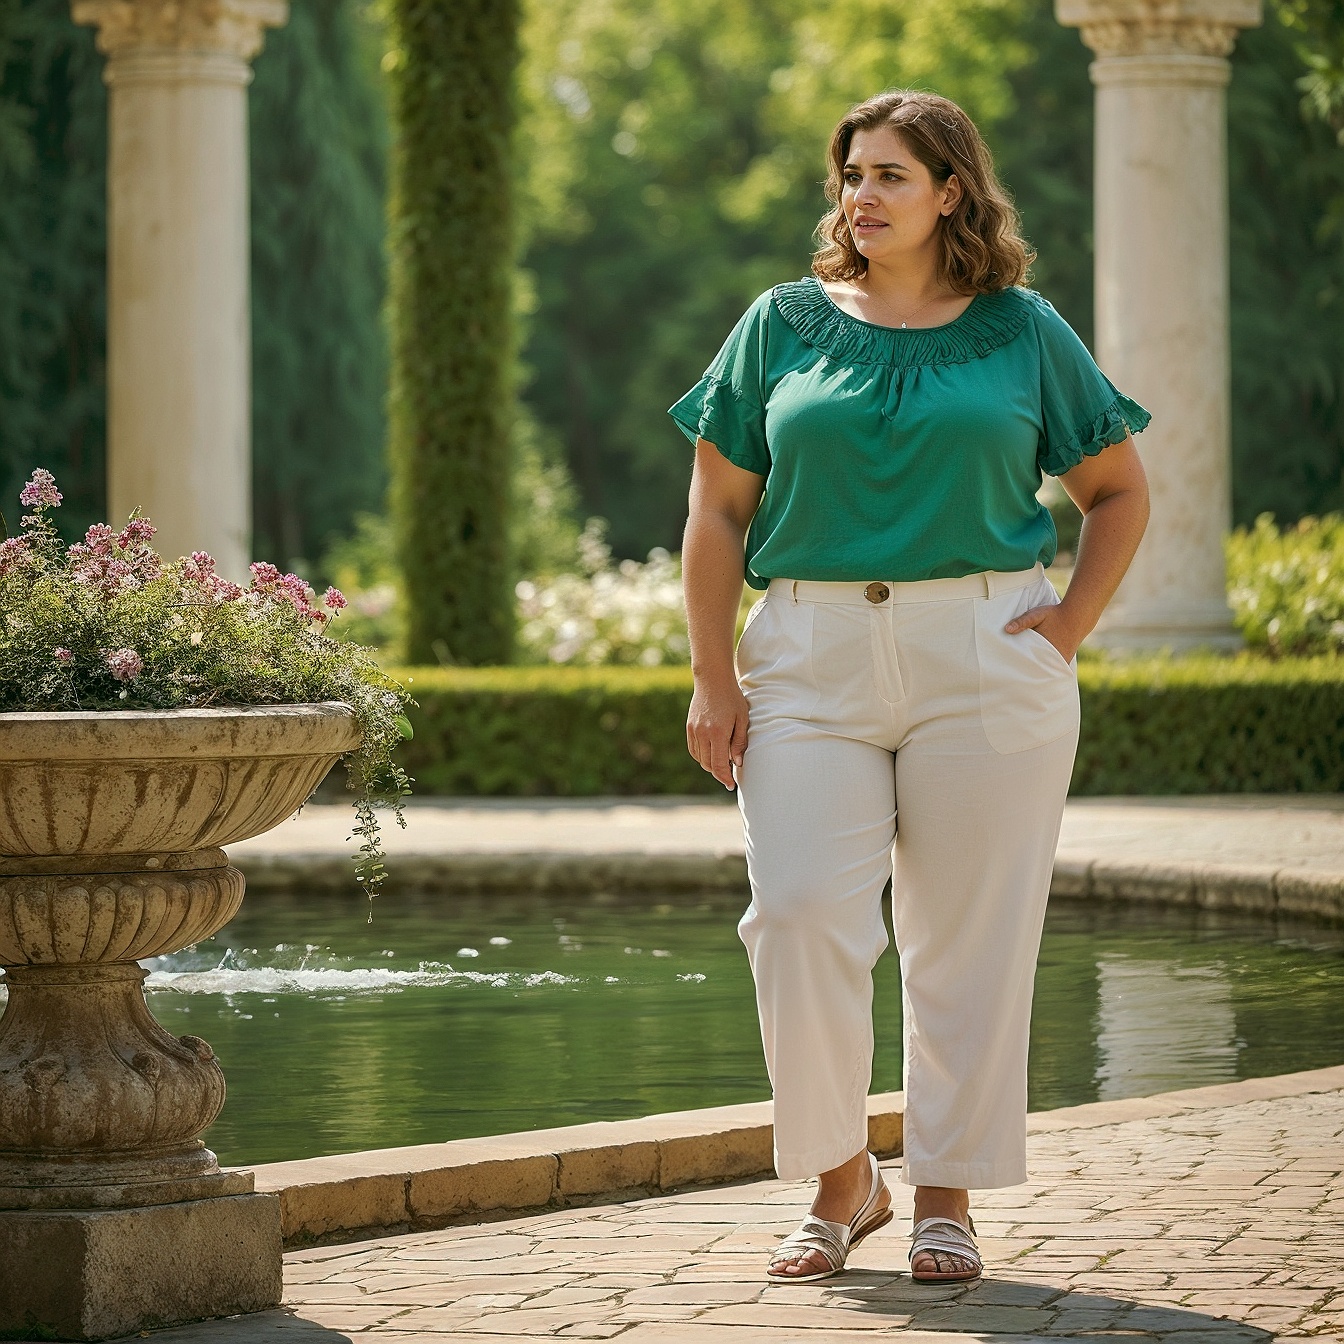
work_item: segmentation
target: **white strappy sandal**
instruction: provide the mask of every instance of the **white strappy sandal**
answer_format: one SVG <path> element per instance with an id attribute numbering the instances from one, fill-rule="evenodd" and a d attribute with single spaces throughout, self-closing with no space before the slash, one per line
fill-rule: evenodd
<path id="1" fill-rule="evenodd" d="M 932 1216 L 916 1223 L 910 1235 L 912 1242 L 909 1254 L 912 1280 L 928 1284 L 968 1282 L 980 1277 L 983 1271 L 983 1264 L 974 1235 L 974 1223 L 971 1219 L 969 1230 L 953 1219 Z M 973 1265 L 972 1270 L 918 1274 L 913 1270 L 913 1260 L 921 1253 L 933 1254 L 936 1264 L 940 1255 L 954 1256 Z"/>
<path id="2" fill-rule="evenodd" d="M 868 1197 L 848 1224 L 824 1220 L 809 1212 L 796 1231 L 781 1241 L 774 1251 L 771 1263 L 796 1259 L 808 1252 L 818 1252 L 827 1262 L 827 1269 L 805 1274 L 780 1273 L 767 1269 L 767 1278 L 773 1283 L 807 1283 L 827 1278 L 839 1273 L 845 1268 L 848 1252 L 870 1234 L 889 1223 L 894 1215 L 889 1205 L 877 1209 L 876 1202 L 884 1187 L 876 1158 L 870 1152 L 871 1187 Z"/>

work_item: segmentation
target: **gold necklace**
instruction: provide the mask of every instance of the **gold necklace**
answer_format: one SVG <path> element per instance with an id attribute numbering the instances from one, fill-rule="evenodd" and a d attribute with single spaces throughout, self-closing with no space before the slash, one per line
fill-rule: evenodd
<path id="1" fill-rule="evenodd" d="M 905 319 L 901 320 L 898 329 L 908 329 L 908 319 L 917 316 L 939 299 L 946 296 L 940 292 L 936 294 L 929 300 L 919 307 L 907 314 Z M 883 300 L 884 306 L 888 306 L 886 300 Z"/>

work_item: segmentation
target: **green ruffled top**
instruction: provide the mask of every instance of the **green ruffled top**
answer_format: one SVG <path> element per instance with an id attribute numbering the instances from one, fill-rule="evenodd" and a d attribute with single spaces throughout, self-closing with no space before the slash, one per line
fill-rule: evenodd
<path id="1" fill-rule="evenodd" d="M 938 328 L 900 329 L 871 324 L 842 312 L 813 277 L 775 287 L 752 303 L 701 380 L 669 412 L 690 439 L 705 439 L 731 462 L 765 478 L 765 490 L 747 541 L 748 582 L 761 589 L 774 577 L 815 580 L 906 581 L 1026 568 L 1053 560 L 1057 538 L 1048 512 L 1035 498 L 1044 474 L 1061 476 L 1084 459 L 1146 427 L 1150 414 L 1111 385 L 1071 328 L 1042 296 L 1023 287 L 976 295 L 960 317 Z"/>

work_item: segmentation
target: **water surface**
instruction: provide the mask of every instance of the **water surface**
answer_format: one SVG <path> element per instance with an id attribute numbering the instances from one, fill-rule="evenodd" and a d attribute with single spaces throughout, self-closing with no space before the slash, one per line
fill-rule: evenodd
<path id="1" fill-rule="evenodd" d="M 768 1098 L 746 956 L 735 934 L 738 898 L 461 897 L 422 893 L 381 896 L 371 925 L 360 897 L 257 894 L 219 935 L 189 951 L 151 962 L 150 1008 L 170 1032 L 202 1035 L 214 1046 L 228 1074 L 229 1102 L 207 1139 L 225 1164 L 264 1162 Z M 1133 906 L 1095 907 L 1056 903 L 1050 911 L 1037 982 L 1030 1070 L 1030 1105 L 1039 1109 L 1344 1063 L 1344 935 L 1335 930 Z M 900 1001 L 897 957 L 890 951 L 877 970 L 874 1091 L 900 1088 Z"/>

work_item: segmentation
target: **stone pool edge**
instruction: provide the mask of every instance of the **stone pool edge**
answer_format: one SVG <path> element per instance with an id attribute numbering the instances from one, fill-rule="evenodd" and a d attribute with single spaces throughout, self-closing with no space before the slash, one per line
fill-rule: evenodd
<path id="1" fill-rule="evenodd" d="M 257 1191 L 280 1196 L 282 1233 L 287 1248 L 400 1231 L 425 1230 L 516 1213 L 650 1195 L 772 1174 L 772 1103 L 765 1101 L 431 1144 L 345 1154 L 254 1166 Z M 868 1097 L 869 1147 L 881 1157 L 899 1156 L 902 1150 L 903 1094 L 889 1093 Z"/>
<path id="2" fill-rule="evenodd" d="M 401 854 L 389 866 L 388 889 L 432 889 L 455 894 L 506 892 L 554 893 L 730 891 L 747 893 L 746 858 L 734 853 L 566 853 L 553 850 L 503 853 L 449 853 Z M 1344 872 L 1238 864 L 1114 861 L 1067 852 L 1056 857 L 1050 895 L 1060 899 L 1142 903 L 1301 918 L 1344 925 Z M 251 892 L 344 891 L 353 887 L 349 856 L 344 853 L 238 853 L 230 858 L 243 871 Z"/>
<path id="3" fill-rule="evenodd" d="M 280 1196 L 283 1237 L 287 1248 L 360 1239 L 381 1234 L 423 1230 L 546 1209 L 649 1195 L 770 1175 L 772 1171 L 772 1104 L 760 1102 L 426 1145 L 351 1153 L 254 1167 L 256 1190 Z M 1344 1066 L 1032 1113 L 1028 1118 L 1029 1133 L 1088 1128 L 1344 1088 Z M 868 1098 L 869 1147 L 881 1157 L 899 1156 L 902 1150 L 903 1094 L 885 1093 Z"/>

